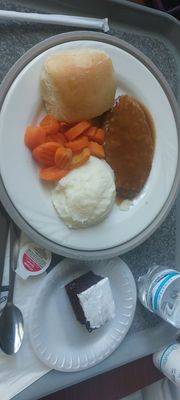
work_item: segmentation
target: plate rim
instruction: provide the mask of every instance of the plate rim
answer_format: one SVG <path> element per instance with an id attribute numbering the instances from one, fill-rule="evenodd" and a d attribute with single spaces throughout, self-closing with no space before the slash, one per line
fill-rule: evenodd
<path id="1" fill-rule="evenodd" d="M 107 43 L 126 51 L 140 61 L 152 73 L 159 83 L 166 94 L 172 110 L 178 133 L 177 137 L 178 143 L 178 154 L 176 171 L 171 190 L 166 201 L 157 215 L 145 229 L 131 239 L 124 243 L 106 249 L 96 250 L 79 250 L 58 244 L 39 233 L 25 220 L 12 202 L 7 192 L 0 173 L 0 199 L 11 217 L 23 231 L 35 241 L 49 250 L 57 254 L 60 254 L 65 257 L 71 257 L 77 259 L 92 259 L 111 258 L 126 253 L 139 245 L 152 235 L 165 219 L 174 203 L 180 187 L 180 174 L 178 174 L 180 167 L 180 118 L 178 104 L 170 86 L 163 75 L 150 59 L 134 46 L 123 40 L 108 34 L 88 31 L 73 31 L 53 36 L 42 41 L 29 49 L 25 54 L 21 56 L 11 68 L 3 80 L 0 87 L 0 111 L 8 92 L 12 84 L 15 79 L 27 64 L 40 54 L 48 49 L 57 45 L 72 41 L 85 40 L 99 41 Z"/>
<path id="2" fill-rule="evenodd" d="M 115 345 L 112 349 L 112 346 L 109 346 L 109 350 L 107 354 L 104 354 L 104 357 L 98 358 L 91 364 L 82 366 L 77 368 L 67 367 L 55 368 L 54 362 L 49 362 L 49 356 L 46 364 L 41 354 L 36 350 L 41 347 L 38 344 L 36 349 L 34 345 L 34 337 L 32 331 L 32 320 L 34 317 L 33 309 L 36 308 L 37 300 L 48 283 L 48 274 L 50 279 L 53 283 L 54 279 L 54 275 L 57 274 L 59 267 L 59 273 L 61 273 L 60 265 L 65 263 L 65 265 L 62 265 L 62 269 L 67 268 L 66 264 L 70 260 L 72 263 L 77 261 L 71 259 L 65 258 L 61 261 L 49 272 L 39 288 L 38 292 L 34 298 L 31 307 L 30 313 L 28 321 L 28 333 L 31 345 L 35 355 L 39 358 L 40 361 L 48 367 L 55 370 L 63 372 L 79 372 L 89 368 L 93 367 L 103 361 L 111 355 L 120 345 L 128 333 L 133 321 L 136 309 L 137 303 L 137 289 L 134 277 L 131 270 L 128 265 L 124 260 L 119 257 L 114 257 L 106 261 L 109 262 L 114 261 L 120 264 L 113 267 L 123 269 L 126 275 L 125 280 L 128 274 L 129 283 L 132 291 L 132 309 L 128 324 L 129 324 L 128 329 L 119 335 L 119 340 L 115 339 L 114 341 Z M 70 272 L 72 272 L 73 264 L 70 267 Z M 93 260 L 87 260 L 84 262 L 93 262 Z"/>

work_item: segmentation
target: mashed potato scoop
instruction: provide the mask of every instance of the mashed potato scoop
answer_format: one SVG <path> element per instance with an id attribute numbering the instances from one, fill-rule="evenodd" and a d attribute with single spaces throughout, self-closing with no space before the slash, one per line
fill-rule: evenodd
<path id="1" fill-rule="evenodd" d="M 52 201 L 57 212 L 60 217 L 69 228 L 85 228 L 100 222 L 109 214 L 114 204 L 116 192 L 114 178 L 114 174 L 112 169 L 106 162 L 95 157 L 90 157 L 86 164 L 68 173 L 68 175 L 61 179 L 53 190 L 52 193 Z"/>

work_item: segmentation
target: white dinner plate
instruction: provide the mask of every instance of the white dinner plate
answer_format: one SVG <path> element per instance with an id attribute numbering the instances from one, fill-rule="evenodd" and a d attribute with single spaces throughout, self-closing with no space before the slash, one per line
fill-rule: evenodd
<path id="1" fill-rule="evenodd" d="M 33 303 L 29 320 L 29 332 L 31 344 L 34 351 L 38 358 L 50 368 L 62 371 L 70 372 L 82 370 L 95 365 L 103 360 L 111 354 L 120 344 L 127 333 L 132 323 L 136 306 L 136 285 L 132 274 L 129 268 L 119 257 L 107 261 L 91 262 L 76 261 L 68 259 L 65 259 L 60 263 L 48 274 L 36 296 Z M 115 304 L 115 310 L 116 314 L 113 320 L 107 322 L 104 326 L 89 333 L 84 326 L 77 321 L 64 287 L 69 282 L 89 270 L 109 279 L 110 284 Z"/>
<path id="2" fill-rule="evenodd" d="M 1 185 L 2 189 L 5 193 L 5 198 L 1 195 L 4 205 L 9 208 L 9 212 L 24 231 L 36 241 L 53 251 L 70 257 L 95 257 L 110 256 L 121 253 L 137 245 L 152 233 L 166 216 L 175 198 L 179 183 L 178 165 L 179 161 L 178 146 L 178 118 L 176 104 L 173 94 L 161 75 L 148 59 L 131 46 L 117 39 L 114 39 L 103 34 L 86 33 L 85 37 L 97 37 L 101 40 L 84 40 L 82 35 L 82 40 L 74 40 L 81 35 L 75 32 L 69 35 L 72 40 L 67 40 L 67 35 L 61 35 L 39 45 L 29 55 L 29 61 L 23 61 L 25 65 L 17 75 L 6 94 L 2 106 L 0 117 L 0 163 Z M 53 185 L 42 183 L 38 177 L 38 168 L 32 160 L 30 152 L 24 145 L 24 132 L 27 125 L 38 123 L 44 112 L 43 106 L 40 95 L 40 77 L 42 64 L 48 55 L 70 49 L 81 49 L 84 48 L 92 48 L 106 51 L 112 59 L 118 83 L 116 96 L 126 93 L 134 97 L 145 105 L 150 112 L 154 120 L 156 137 L 153 163 L 150 175 L 141 193 L 136 197 L 128 210 L 124 211 L 116 203 L 106 219 L 102 222 L 89 228 L 75 230 L 67 228 L 58 216 L 51 201 L 51 189 Z M 52 44 L 58 42 L 58 37 L 62 38 L 57 46 Z M 40 50 L 43 45 L 47 50 Z M 5 85 L 7 90 L 8 80 Z M 37 57 L 32 55 L 38 53 Z M 62 42 L 65 36 L 66 41 Z"/>

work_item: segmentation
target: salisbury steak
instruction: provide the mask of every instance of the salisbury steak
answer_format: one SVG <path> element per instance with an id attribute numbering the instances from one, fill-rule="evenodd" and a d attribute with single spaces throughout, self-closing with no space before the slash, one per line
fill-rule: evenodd
<path id="1" fill-rule="evenodd" d="M 141 191 L 149 175 L 151 169 L 154 149 L 154 144 L 153 125 L 147 113 L 141 104 L 134 99 L 126 95 L 124 95 L 117 98 L 113 107 L 105 118 L 104 127 L 106 133 L 105 142 L 105 158 L 114 171 L 116 182 L 117 195 L 123 198 L 132 199 Z"/>

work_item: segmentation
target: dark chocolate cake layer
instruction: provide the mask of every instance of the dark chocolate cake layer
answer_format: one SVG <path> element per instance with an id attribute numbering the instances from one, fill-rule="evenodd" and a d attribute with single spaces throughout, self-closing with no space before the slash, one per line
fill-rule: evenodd
<path id="1" fill-rule="evenodd" d="M 65 286 L 65 288 L 72 306 L 74 312 L 77 319 L 81 324 L 85 325 L 89 332 L 93 331 L 91 329 L 89 321 L 87 321 L 80 303 L 79 299 L 77 295 L 88 289 L 89 287 L 93 286 L 98 282 L 103 279 L 101 276 L 96 275 L 91 271 L 88 272 L 75 279 L 71 282 Z"/>

